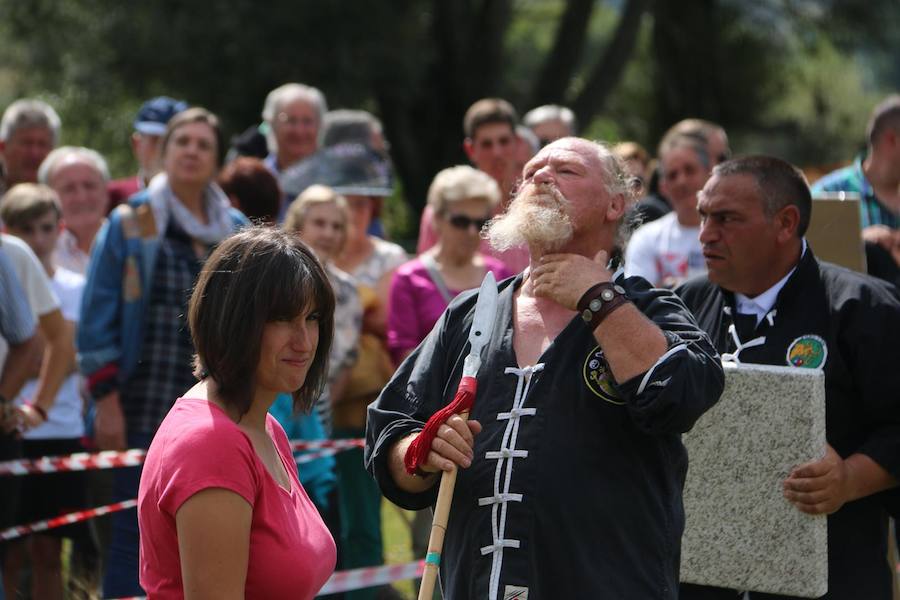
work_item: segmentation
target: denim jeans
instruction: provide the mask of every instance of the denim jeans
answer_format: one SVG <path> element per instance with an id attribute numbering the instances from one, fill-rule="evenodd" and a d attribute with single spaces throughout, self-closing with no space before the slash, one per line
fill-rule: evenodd
<path id="1" fill-rule="evenodd" d="M 139 583 L 139 538 L 137 510 L 133 508 L 111 514 L 111 540 L 104 559 L 105 571 L 103 581 L 103 598 L 111 598 L 142 596 L 146 595 Z M 141 467 L 115 468 L 113 478 L 113 493 L 112 502 L 120 502 L 137 498 L 141 472 Z M 127 440 L 129 448 L 149 448 L 153 433 L 128 433 Z"/>

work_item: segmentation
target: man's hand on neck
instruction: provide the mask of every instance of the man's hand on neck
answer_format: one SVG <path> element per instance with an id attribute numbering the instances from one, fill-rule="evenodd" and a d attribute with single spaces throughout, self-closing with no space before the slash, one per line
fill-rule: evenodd
<path id="1" fill-rule="evenodd" d="M 538 298 L 549 299 L 566 309 L 572 311 L 576 310 L 578 302 L 584 293 L 594 285 L 611 280 L 613 275 L 606 267 L 608 260 L 607 252 L 600 250 L 593 259 L 577 254 L 545 254 L 532 263 L 523 292 Z"/>

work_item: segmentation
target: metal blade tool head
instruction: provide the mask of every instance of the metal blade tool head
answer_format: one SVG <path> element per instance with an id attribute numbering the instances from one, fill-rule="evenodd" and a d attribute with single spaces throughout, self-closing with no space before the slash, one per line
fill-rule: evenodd
<path id="1" fill-rule="evenodd" d="M 476 303 L 474 317 L 469 335 L 470 351 L 465 361 L 463 373 L 464 376 L 475 376 L 481 363 L 481 352 L 488 342 L 495 323 L 498 299 L 498 292 L 494 274 L 488 271 L 481 285 Z"/>

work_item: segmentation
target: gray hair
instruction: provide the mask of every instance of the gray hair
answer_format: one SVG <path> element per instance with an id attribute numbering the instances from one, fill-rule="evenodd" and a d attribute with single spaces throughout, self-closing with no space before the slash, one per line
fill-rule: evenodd
<path id="1" fill-rule="evenodd" d="M 681 137 L 693 138 L 708 148 L 713 137 L 719 137 L 723 145 L 724 156 L 708 157 L 716 162 L 722 162 L 730 158 L 731 152 L 727 134 L 722 126 L 707 120 L 696 118 L 686 118 L 672 125 L 663 136 L 657 149 L 657 156 L 661 155 L 664 147 L 668 145 L 675 139 Z"/>
<path id="2" fill-rule="evenodd" d="M 732 176 L 745 175 L 753 179 L 758 189 L 764 213 L 769 220 L 780 210 L 787 206 L 792 205 L 796 207 L 800 216 L 797 229 L 797 237 L 803 237 L 811 220 L 812 198 L 806 177 L 800 169 L 788 162 L 773 156 L 756 155 L 754 156 L 744 156 L 721 163 L 714 168 L 712 175 L 721 179 Z"/>
<path id="3" fill-rule="evenodd" d="M 266 136 L 269 150 L 274 153 L 278 148 L 273 129 L 274 122 L 279 111 L 286 105 L 296 101 L 301 101 L 310 105 L 316 110 L 319 123 L 321 124 L 328 109 L 324 95 L 318 88 L 299 83 L 286 83 L 274 89 L 267 95 L 261 115 L 263 119 L 269 126 Z"/>
<path id="4" fill-rule="evenodd" d="M 568 127 L 571 135 L 575 135 L 577 126 L 575 116 L 572 110 L 564 106 L 556 105 L 543 105 L 529 111 L 523 118 L 523 122 L 527 127 L 532 128 L 539 124 L 550 121 L 560 121 Z"/>
<path id="5" fill-rule="evenodd" d="M 364 110 L 339 109 L 331 111 L 325 114 L 320 133 L 320 146 L 325 147 L 334 146 L 341 143 L 360 143 L 370 146 L 372 135 L 382 133 L 382 124 L 375 116 Z"/>
<path id="6" fill-rule="evenodd" d="M 616 229 L 615 246 L 624 250 L 630 236 L 639 224 L 631 208 L 635 203 L 637 194 L 641 189 L 641 183 L 639 179 L 630 175 L 625 167 L 624 161 L 614 152 L 609 144 L 601 141 L 587 141 L 596 147 L 596 155 L 601 165 L 605 189 L 610 196 L 622 195 L 624 199 L 625 209 Z"/>
<path id="7" fill-rule="evenodd" d="M 12 103 L 5 111 L 0 122 L 0 141 L 7 142 L 20 129 L 39 127 L 46 128 L 51 132 L 54 146 L 58 141 L 61 125 L 61 121 L 57 113 L 49 104 L 37 99 L 21 99 Z"/>
<path id="8" fill-rule="evenodd" d="M 677 134 L 665 137 L 659 148 L 658 155 L 661 174 L 666 170 L 664 165 L 666 156 L 673 150 L 679 148 L 685 148 L 693 152 L 705 169 L 710 169 L 712 165 L 706 140 L 697 136 L 688 134 Z"/>
<path id="9" fill-rule="evenodd" d="M 37 175 L 38 182 L 49 185 L 49 181 L 57 168 L 67 161 L 84 163 L 95 169 L 106 183 L 111 179 L 107 163 L 99 152 L 85 147 L 64 146 L 51 151 L 40 165 Z"/>
<path id="10" fill-rule="evenodd" d="M 427 201 L 437 215 L 443 215 L 447 213 L 450 205 L 456 202 L 468 199 L 475 198 L 486 200 L 488 207 L 492 209 L 500 202 L 501 192 L 496 182 L 492 177 L 481 171 L 466 165 L 460 165 L 441 170 L 434 178 L 428 190 Z"/>
<path id="11" fill-rule="evenodd" d="M 603 169 L 603 179 L 607 192 L 611 195 L 624 195 L 627 204 L 633 200 L 637 189 L 637 178 L 630 176 L 625 168 L 623 160 L 616 155 L 607 143 L 600 141 L 591 141 L 596 147 L 597 156 Z"/>
<path id="12" fill-rule="evenodd" d="M 518 137 L 528 143 L 532 150 L 532 154 L 536 154 L 540 150 L 541 146 L 540 140 L 534 132 L 529 127 L 522 125 L 516 127 L 515 131 Z"/>

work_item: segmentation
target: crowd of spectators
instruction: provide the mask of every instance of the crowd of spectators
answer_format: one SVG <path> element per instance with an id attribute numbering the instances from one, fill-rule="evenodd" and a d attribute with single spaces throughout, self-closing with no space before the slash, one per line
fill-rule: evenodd
<path id="1" fill-rule="evenodd" d="M 0 439 L 0 460 L 70 454 L 77 451 L 147 448 L 176 399 L 195 384 L 193 345 L 187 320 L 188 300 L 206 259 L 221 242 L 252 221 L 297 234 L 321 262 L 335 296 L 334 328 L 325 388 L 309 414 L 293 414 L 291 396 L 281 394 L 271 410 L 292 439 L 353 439 L 365 437 L 366 412 L 400 364 L 423 341 L 457 294 L 478 286 L 489 270 L 501 281 L 530 267 L 527 245 L 497 250 L 481 234 L 487 223 L 507 209 L 525 164 L 547 143 L 578 134 L 574 113 L 564 106 L 545 105 L 526 112 L 520 123 L 516 108 L 501 98 L 484 98 L 472 104 L 462 121 L 462 145 L 472 165 L 451 166 L 435 174 L 421 218 L 414 257 L 392 240 L 380 215 L 395 187 L 382 123 L 365 111 L 328 109 L 324 93 L 308 84 L 288 83 L 271 91 L 262 104 L 261 119 L 227 146 L 215 113 L 166 96 L 149 99 L 138 111 L 130 138 L 137 174 L 113 181 L 103 156 L 88 147 L 59 146 L 62 124 L 54 109 L 43 101 L 23 98 L 6 107 L 0 126 L 0 216 L 4 228 L 0 248 L 0 396 L 4 433 Z M 628 217 L 634 231 L 615 256 L 629 276 L 641 276 L 656 287 L 673 289 L 707 272 L 697 195 L 732 152 L 724 128 L 704 120 L 687 119 L 672 126 L 661 139 L 654 157 L 637 143 L 625 141 L 611 148 L 629 175 L 628 184 L 639 199 Z M 33 599 L 61 598 L 65 587 L 79 585 L 110 598 L 143 595 L 139 579 L 139 532 L 136 511 L 122 511 L 105 520 L 56 529 L 2 545 L 3 581 L 0 597 L 17 598 L 28 581 Z M 813 184 L 813 191 L 851 191 L 861 195 L 862 236 L 873 275 L 900 282 L 900 97 L 894 95 L 875 108 L 867 134 L 868 149 L 849 166 Z M 304 464 L 298 475 L 337 543 L 339 569 L 382 564 L 381 491 L 364 468 L 361 448 Z M 137 496 L 141 468 L 125 468 L 109 474 L 59 474 L 0 479 L 0 529 Z M 416 556 L 424 556 L 429 516 L 418 514 L 413 539 Z M 397 592 L 386 586 L 347 593 L 346 598 L 391 598 Z M 62 539 L 74 540 L 69 582 L 63 581 Z"/>

